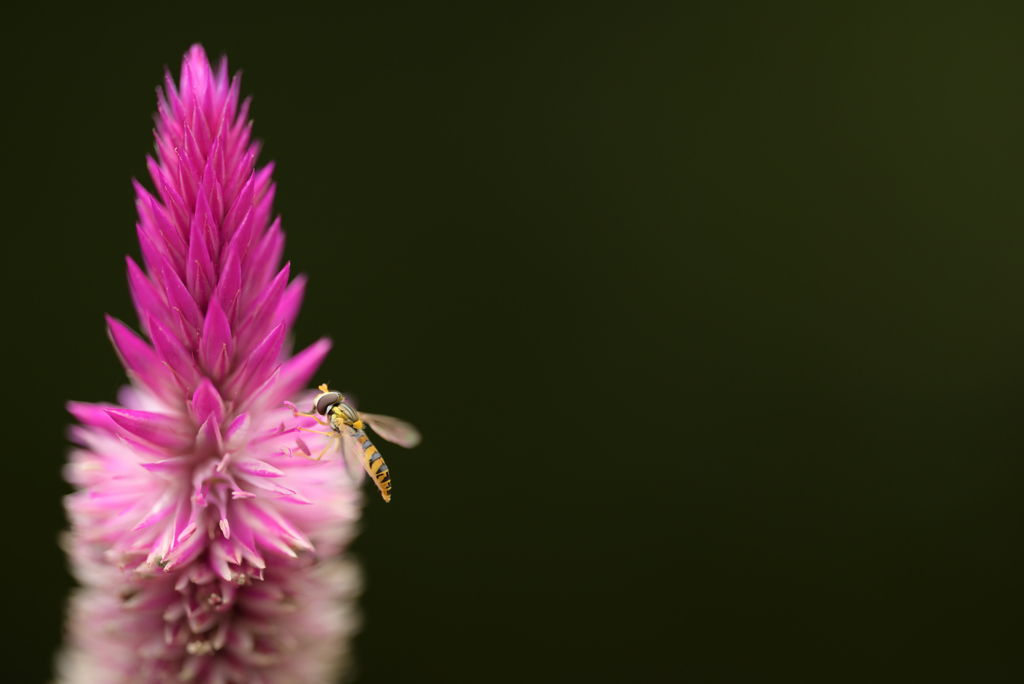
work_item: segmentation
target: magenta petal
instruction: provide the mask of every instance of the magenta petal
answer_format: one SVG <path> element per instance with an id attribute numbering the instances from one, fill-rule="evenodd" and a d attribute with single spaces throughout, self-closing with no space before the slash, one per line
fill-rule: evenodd
<path id="1" fill-rule="evenodd" d="M 186 146 L 175 149 L 178 159 L 178 169 L 177 186 L 180 190 L 182 196 L 188 206 L 194 206 L 199 186 L 199 183 L 194 165 L 192 160 L 188 153 Z"/>
<path id="2" fill-rule="evenodd" d="M 217 358 L 213 363 L 210 369 L 211 376 L 220 381 L 227 376 L 231 366 L 231 356 L 227 346 L 222 346 Z"/>
<path id="3" fill-rule="evenodd" d="M 246 504 L 239 504 L 235 506 L 232 506 L 228 513 L 230 521 L 235 532 L 236 548 L 241 546 L 241 551 L 244 558 L 255 566 L 261 568 L 265 568 L 266 564 L 262 556 L 258 553 L 251 529 L 248 525 L 241 522 L 237 513 L 238 509 Z"/>
<path id="4" fill-rule="evenodd" d="M 221 547 L 220 541 L 211 544 L 209 561 L 214 572 L 226 581 L 233 581 L 233 574 L 231 568 L 228 562 L 227 554 Z"/>
<path id="5" fill-rule="evenodd" d="M 150 272 L 154 274 L 154 277 L 159 277 L 159 271 L 165 259 L 165 257 L 161 250 L 142 227 L 141 224 L 136 224 L 136 230 L 139 241 L 144 263 Z"/>
<path id="6" fill-rule="evenodd" d="M 171 373 L 152 348 L 135 335 L 121 322 L 107 315 L 108 333 L 115 348 L 129 374 L 158 394 L 172 394 L 178 386 Z"/>
<path id="7" fill-rule="evenodd" d="M 162 520 L 168 516 L 173 509 L 178 497 L 176 492 L 172 489 L 168 487 L 144 516 L 131 530 L 136 531 L 142 529 Z"/>
<path id="8" fill-rule="evenodd" d="M 232 445 L 236 443 L 243 442 L 247 435 L 251 420 L 248 413 L 243 413 L 234 419 L 224 434 L 225 441 Z"/>
<path id="9" fill-rule="evenodd" d="M 211 256 L 215 262 L 221 250 L 220 233 L 219 226 L 225 211 L 222 186 L 214 176 L 210 182 L 211 186 L 208 192 L 210 209 L 214 220 L 206 226 L 209 231 L 206 237 L 207 242 L 210 247 Z M 208 174 L 210 166 L 215 163 L 215 159 L 211 158 L 208 163 Z M 204 187 L 207 182 L 204 178 Z"/>
<path id="10" fill-rule="evenodd" d="M 214 284 L 216 280 L 214 269 L 203 235 L 203 225 L 213 220 L 208 217 L 208 209 L 204 206 L 196 210 L 196 218 L 192 224 L 188 260 L 186 264 L 186 284 L 200 310 L 205 308 L 213 291 Z M 205 205 L 205 201 L 200 197 L 199 205 Z"/>
<path id="11" fill-rule="evenodd" d="M 167 455 L 167 450 L 136 438 L 123 430 L 117 436 L 119 442 L 136 456 L 144 458 L 157 458 Z M 144 467 L 148 464 L 146 463 L 139 463 Z"/>
<path id="12" fill-rule="evenodd" d="M 115 408 L 104 409 L 117 424 L 132 434 L 153 444 L 175 450 L 183 448 L 191 443 L 191 439 L 182 429 L 181 423 L 177 420 L 161 413 Z"/>
<path id="13" fill-rule="evenodd" d="M 250 211 L 252 207 L 254 187 L 254 182 L 255 174 L 252 174 L 230 209 L 221 227 L 221 237 L 223 242 L 227 242 L 231 240 L 241 224 L 244 218 Z"/>
<path id="14" fill-rule="evenodd" d="M 255 217 L 256 225 L 266 225 L 269 220 L 272 213 L 272 206 L 276 193 L 276 183 L 271 183 L 266 193 L 258 202 L 255 207 Z M 281 243 L 278 246 L 276 258 L 272 262 L 268 262 L 268 267 L 275 268 L 280 261 L 281 254 L 283 253 L 284 241 L 284 235 L 280 230 L 280 218 L 276 222 Z"/>
<path id="15" fill-rule="evenodd" d="M 233 126 L 234 122 L 231 118 L 238 110 L 240 95 L 240 74 L 235 74 L 230 80 L 230 84 L 227 89 L 224 105 L 222 128 L 229 128 Z M 227 59 L 225 55 L 222 61 L 222 71 L 226 81 L 228 73 Z"/>
<path id="16" fill-rule="evenodd" d="M 126 256 L 128 270 L 129 290 L 141 324 L 146 321 L 146 313 L 149 312 L 166 322 L 168 311 L 166 304 L 159 291 L 130 256 Z M 148 328 L 144 327 L 143 332 L 148 334 Z"/>
<path id="17" fill-rule="evenodd" d="M 239 547 L 225 539 L 212 545 L 211 551 L 219 551 L 222 556 L 229 562 L 236 565 L 242 563 L 242 555 Z"/>
<path id="18" fill-rule="evenodd" d="M 141 463 L 141 467 L 168 482 L 174 483 L 178 483 L 189 474 L 190 470 L 189 463 L 184 459 L 180 457 L 176 457 L 153 462 Z"/>
<path id="19" fill-rule="evenodd" d="M 217 381 L 222 379 L 225 369 L 218 369 L 219 372 L 213 372 L 217 361 L 223 353 L 228 360 L 233 354 L 231 329 L 228 319 L 218 300 L 215 296 L 210 301 L 205 320 L 199 348 L 199 354 L 200 362 L 207 371 L 212 373 Z"/>
<path id="20" fill-rule="evenodd" d="M 251 139 L 252 122 L 248 120 L 248 114 L 252 101 L 252 96 L 247 96 L 242 102 L 239 109 L 238 116 L 232 127 L 232 136 L 236 138 L 237 142 L 232 148 L 232 156 L 237 159 L 248 146 Z"/>
<path id="21" fill-rule="evenodd" d="M 203 378 L 196 387 L 192 400 L 192 411 L 197 423 L 201 424 L 212 418 L 214 423 L 218 424 L 224 419 L 225 409 L 222 399 L 209 378 Z"/>
<path id="22" fill-rule="evenodd" d="M 211 550 L 220 555 L 228 562 L 237 566 L 243 562 L 243 554 L 242 549 L 239 544 L 233 542 L 227 538 L 219 540 L 213 544 Z"/>
<path id="23" fill-rule="evenodd" d="M 223 452 L 223 442 L 219 427 L 213 416 L 210 416 L 200 427 L 197 433 L 195 449 L 196 453 L 201 454 L 219 454 Z"/>
<path id="24" fill-rule="evenodd" d="M 253 215 L 251 210 L 245 214 L 238 228 L 232 236 L 227 246 L 221 256 L 223 263 L 220 265 L 225 269 L 227 265 L 226 256 L 234 252 L 238 258 L 240 263 L 244 263 L 246 255 L 250 247 L 253 227 Z"/>
<path id="25" fill-rule="evenodd" d="M 124 601 L 123 608 L 130 610 L 145 610 L 159 607 L 162 610 L 167 603 L 167 597 L 165 593 L 157 591 L 144 589 L 135 593 Z"/>
<path id="26" fill-rule="evenodd" d="M 149 200 L 150 215 L 154 223 L 154 230 L 165 247 L 165 253 L 172 255 L 175 267 L 179 271 L 183 269 L 187 248 L 182 231 L 154 198 L 150 195 Z"/>
<path id="27" fill-rule="evenodd" d="M 295 394 L 307 385 L 326 357 L 332 346 L 332 341 L 328 338 L 322 338 L 282 364 L 278 382 L 274 389 L 275 400 L 280 401 Z"/>
<path id="28" fill-rule="evenodd" d="M 272 183 L 267 187 L 265 192 L 256 205 L 256 215 L 259 219 L 259 223 L 265 223 L 269 220 L 274 197 L 278 192 L 278 183 Z"/>
<path id="29" fill-rule="evenodd" d="M 183 236 L 187 234 L 185 228 L 188 224 L 191 213 L 187 208 L 185 200 L 175 188 L 173 178 L 178 176 L 176 164 L 172 174 L 159 171 L 161 181 L 156 184 L 162 198 L 167 206 L 169 215 L 179 234 Z M 147 157 L 147 163 L 151 162 L 151 158 Z M 172 154 L 171 158 L 176 159 L 171 149 Z"/>
<path id="30" fill-rule="evenodd" d="M 132 180 L 132 184 L 136 194 L 136 200 L 137 206 L 145 207 L 147 212 L 152 198 L 151 194 L 138 180 L 133 177 Z"/>
<path id="31" fill-rule="evenodd" d="M 238 473 L 237 477 L 240 482 L 246 482 L 254 487 L 277 495 L 290 501 L 306 504 L 311 504 L 310 500 L 298 492 L 282 485 L 280 485 L 265 477 L 254 476 L 244 473 Z"/>
<path id="32" fill-rule="evenodd" d="M 254 503 L 245 507 L 244 511 L 252 516 L 247 520 L 253 529 L 262 529 L 287 536 L 298 546 L 311 550 L 315 547 L 311 541 L 273 507 Z"/>
<path id="33" fill-rule="evenodd" d="M 189 338 L 180 341 L 187 344 L 192 348 L 198 341 L 198 333 L 203 329 L 203 315 L 199 307 L 188 290 L 174 271 L 166 268 L 163 274 L 168 301 L 170 305 L 182 318 Z"/>
<path id="34" fill-rule="evenodd" d="M 190 538 L 192 534 L 194 534 L 197 529 L 197 526 L 195 522 L 192 522 L 180 532 L 176 538 L 176 542 L 180 543 Z"/>
<path id="35" fill-rule="evenodd" d="M 66 405 L 67 410 L 80 422 L 93 427 L 97 427 L 110 432 L 117 432 L 117 425 L 105 410 L 112 407 L 107 404 L 92 404 L 80 402 L 70 401 Z"/>
<path id="36" fill-rule="evenodd" d="M 194 534 L 185 541 L 179 544 L 165 557 L 164 572 L 170 572 L 177 567 L 187 564 L 199 556 L 207 548 L 207 540 L 203 534 Z"/>
<path id="37" fill-rule="evenodd" d="M 266 533 L 260 530 L 254 529 L 253 532 L 254 540 L 258 547 L 262 547 L 262 549 L 290 558 L 297 558 L 297 555 L 291 547 L 279 537 L 275 535 Z"/>
<path id="38" fill-rule="evenodd" d="M 299 274 L 288 286 L 283 295 L 278 306 L 274 319 L 282 321 L 286 330 L 291 330 L 297 318 L 304 296 L 307 279 L 305 275 Z"/>
<path id="39" fill-rule="evenodd" d="M 241 292 L 241 272 L 240 261 L 237 252 L 228 247 L 224 253 L 225 261 L 220 281 L 217 286 L 215 295 L 223 310 L 232 323 L 237 320 L 236 314 Z"/>
<path id="40" fill-rule="evenodd" d="M 290 272 L 290 261 L 284 266 L 253 303 L 251 315 L 252 319 L 261 318 L 267 321 L 272 321 L 288 283 Z"/>
<path id="41" fill-rule="evenodd" d="M 246 266 L 250 268 L 255 282 L 263 282 L 277 267 L 282 257 L 284 248 L 284 234 L 280 228 L 280 216 L 273 223 L 259 242 L 250 252 Z M 256 213 L 254 217 L 254 225 L 262 225 L 268 216 Z"/>
<path id="42" fill-rule="evenodd" d="M 184 144 L 180 150 L 181 155 L 188 160 L 190 173 L 196 176 L 196 191 L 198 195 L 198 178 L 200 169 L 204 168 L 206 162 L 202 150 L 205 146 L 199 144 L 194 134 L 196 129 L 186 121 L 184 125 Z M 194 112 L 198 114 L 198 108 Z"/>
<path id="43" fill-rule="evenodd" d="M 194 112 L 194 130 L 199 149 L 208 149 L 212 139 L 212 135 L 213 131 L 211 130 L 205 114 L 207 107 L 201 106 L 197 106 Z M 210 90 L 206 89 L 203 94 L 208 97 Z"/>
<path id="44" fill-rule="evenodd" d="M 255 389 L 246 389 L 244 398 L 239 401 L 238 405 L 240 409 L 264 412 L 269 407 L 277 403 L 276 401 L 272 401 L 272 391 L 277 385 L 281 367 L 278 363 L 262 383 L 255 386 Z"/>
<path id="45" fill-rule="evenodd" d="M 257 344 L 246 359 L 242 373 L 239 379 L 242 387 L 248 387 L 254 383 L 258 384 L 263 382 L 277 362 L 284 339 L 285 330 L 283 324 L 279 324 L 262 340 Z"/>
<path id="46" fill-rule="evenodd" d="M 246 473 L 261 477 L 281 477 L 286 474 L 277 468 L 267 463 L 253 458 L 235 457 L 232 461 L 233 466 Z"/>
<path id="47" fill-rule="evenodd" d="M 170 201 L 164 190 L 170 187 L 165 172 L 158 163 L 151 155 L 146 155 L 147 168 L 154 186 L 156 188 L 161 200 L 166 204 Z M 157 141 L 156 146 L 158 151 L 158 155 L 162 160 L 170 158 L 173 154 L 173 149 L 163 137 L 158 134 L 156 136 Z"/>
<path id="48" fill-rule="evenodd" d="M 196 369 L 191 353 L 165 328 L 151 316 L 148 321 L 155 349 L 160 358 L 181 378 L 186 387 L 194 387 L 196 383 Z"/>
<path id="49" fill-rule="evenodd" d="M 209 198 L 210 207 L 214 221 L 213 227 L 217 228 L 216 234 L 209 237 L 211 250 L 213 254 L 219 253 L 221 243 L 219 226 L 228 208 L 224 206 L 222 182 L 225 169 L 224 142 L 223 135 L 218 135 L 210 149 L 203 175 L 203 195 Z"/>
<path id="50" fill-rule="evenodd" d="M 239 353 L 245 354 L 255 342 L 266 333 L 270 326 L 278 322 L 271 315 L 276 312 L 288 282 L 290 263 L 288 263 L 264 289 L 249 307 L 250 313 L 249 317 L 240 328 L 238 335 Z"/>
<path id="51" fill-rule="evenodd" d="M 254 202 L 262 202 L 272 183 L 272 175 L 276 165 L 274 161 L 270 161 L 263 168 L 256 171 L 254 175 Z"/>

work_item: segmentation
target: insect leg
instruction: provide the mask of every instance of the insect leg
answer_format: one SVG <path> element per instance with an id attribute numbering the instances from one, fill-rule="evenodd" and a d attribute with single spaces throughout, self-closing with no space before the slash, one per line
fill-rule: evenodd
<path id="1" fill-rule="evenodd" d="M 324 455 L 337 439 L 340 439 L 340 435 L 336 433 L 332 433 L 330 439 L 325 447 L 318 456 L 313 460 L 320 461 Z"/>
<path id="2" fill-rule="evenodd" d="M 312 417 L 315 421 L 321 425 L 325 426 L 329 426 L 329 424 L 321 419 L 318 414 L 314 412 L 308 413 L 296 411 L 293 411 L 294 416 Z"/>
<path id="3" fill-rule="evenodd" d="M 292 403 L 286 400 L 284 404 L 291 408 L 294 416 L 298 417 L 299 416 L 314 418 L 319 424 L 329 427 L 329 423 L 323 421 L 315 411 L 315 406 L 313 411 L 309 412 L 305 412 L 299 411 L 297 407 Z"/>
<path id="4" fill-rule="evenodd" d="M 313 433 L 328 436 L 332 436 L 332 437 L 336 435 L 336 433 L 330 432 L 323 432 L 301 427 L 296 427 L 297 430 L 305 431 Z"/>

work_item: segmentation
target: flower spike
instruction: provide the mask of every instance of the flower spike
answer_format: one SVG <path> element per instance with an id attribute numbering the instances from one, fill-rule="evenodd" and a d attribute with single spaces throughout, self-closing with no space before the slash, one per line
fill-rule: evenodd
<path id="1" fill-rule="evenodd" d="M 184 56 L 177 84 L 169 71 L 157 95 L 155 157 L 146 158 L 153 191 L 134 181 L 142 261 L 127 258 L 129 287 L 143 337 L 109 316 L 108 333 L 131 383 L 119 395 L 120 405 L 69 403 L 69 410 L 80 423 L 69 431 L 75 443 L 65 475 L 76 491 L 64 501 L 72 527 L 63 542 L 80 586 L 71 596 L 66 644 L 58 663 L 61 684 L 153 684 L 182 681 L 206 684 L 333 682 L 347 662 L 349 638 L 356 628 L 352 604 L 360 588 L 358 569 L 344 554 L 361 512 L 362 494 L 339 456 L 313 463 L 287 401 L 308 405 L 317 394 L 303 390 L 331 347 L 325 338 L 292 356 L 289 335 L 301 305 L 306 280 L 281 263 L 285 237 L 271 207 L 275 192 L 271 163 L 257 169 L 258 143 L 252 141 L 248 99 L 240 101 L 239 76 L 229 79 L 226 58 L 213 68 L 201 46 L 195 44 Z"/>

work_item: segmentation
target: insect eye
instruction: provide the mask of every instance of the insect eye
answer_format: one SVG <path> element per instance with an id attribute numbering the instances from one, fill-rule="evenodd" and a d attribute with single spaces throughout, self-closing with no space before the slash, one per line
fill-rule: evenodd
<path id="1" fill-rule="evenodd" d="M 325 415 L 329 407 L 340 400 L 340 394 L 336 392 L 330 392 L 324 394 L 319 397 L 316 403 L 316 410 L 318 414 Z"/>

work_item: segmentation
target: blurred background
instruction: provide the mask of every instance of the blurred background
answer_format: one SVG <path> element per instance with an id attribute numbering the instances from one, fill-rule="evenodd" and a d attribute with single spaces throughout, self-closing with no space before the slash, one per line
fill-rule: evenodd
<path id="1" fill-rule="evenodd" d="M 45 682 L 59 641 L 69 577 L 55 539 L 63 528 L 66 400 L 112 401 L 125 376 L 104 334 L 104 312 L 137 325 L 126 287 L 124 254 L 138 255 L 131 176 L 146 183 L 156 85 L 193 41 L 243 72 L 264 163 L 273 159 L 289 260 L 310 279 L 296 345 L 330 335 L 337 345 L 318 377 L 355 394 L 366 409 L 403 417 L 422 427 L 426 442 L 415 451 L 385 450 L 395 483 L 391 505 L 368 492 L 363 532 L 353 548 L 366 568 L 365 626 L 356 643 L 359 682 L 641 681 L 644 677 L 696 681 L 1020 681 L 1023 457 L 1024 453 L 1024 10 L 1012 3 L 792 5 L 732 4 L 700 9 L 597 5 L 332 5 L 328 8 L 172 3 L 122 12 L 3 9 L 2 138 L 3 248 L 3 640 L 5 681 Z"/>

